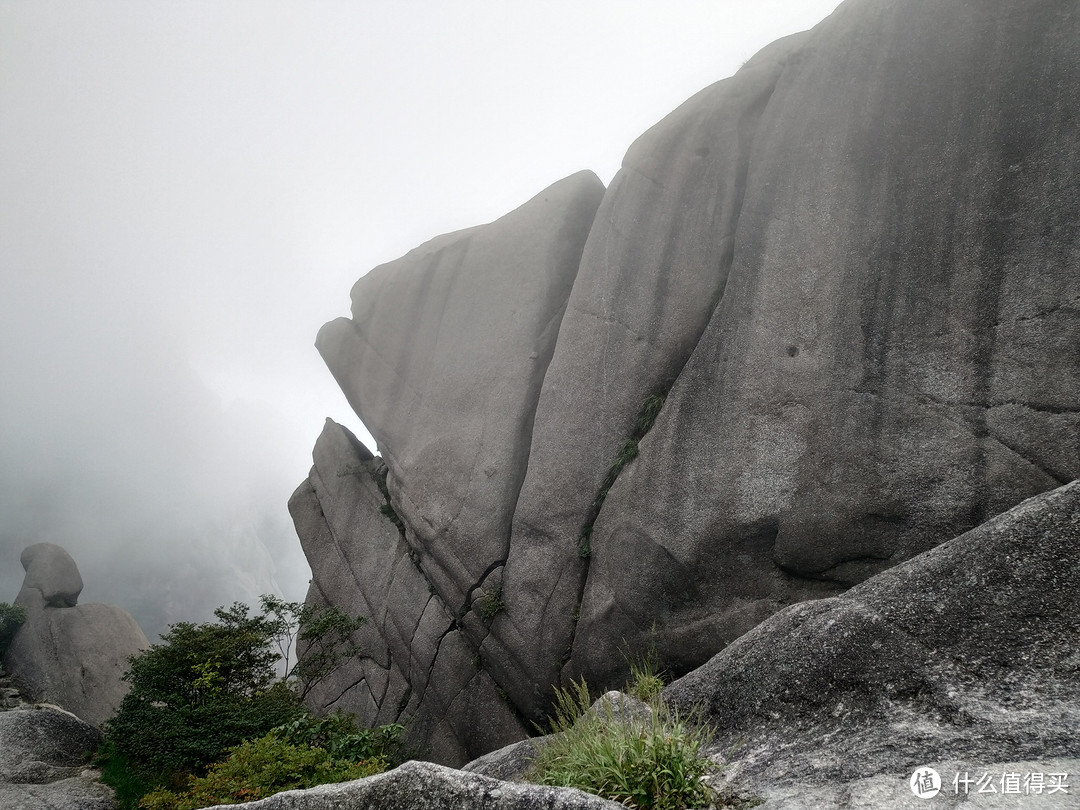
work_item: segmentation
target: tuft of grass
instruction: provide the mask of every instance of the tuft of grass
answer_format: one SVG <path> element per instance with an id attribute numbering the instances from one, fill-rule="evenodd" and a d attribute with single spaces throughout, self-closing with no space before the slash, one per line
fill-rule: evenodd
<path id="1" fill-rule="evenodd" d="M 661 692 L 666 684 L 650 659 L 646 659 L 640 663 L 630 663 L 630 679 L 623 691 L 633 697 L 650 704 L 658 700 Z"/>
<path id="2" fill-rule="evenodd" d="M 633 429 L 633 436 L 638 439 L 642 438 L 652 427 L 666 400 L 666 394 L 657 393 L 646 397 L 641 404 Z"/>
<path id="3" fill-rule="evenodd" d="M 707 805 L 714 796 L 702 778 L 713 768 L 709 761 L 698 756 L 698 751 L 710 736 L 708 728 L 695 726 L 655 698 L 650 703 L 651 712 L 648 718 L 632 718 L 625 711 L 616 716 L 610 703 L 603 702 L 600 709 L 591 711 L 588 687 L 583 679 L 565 690 L 556 689 L 555 713 L 551 721 L 551 731 L 557 733 L 540 751 L 526 778 L 534 783 L 578 788 L 641 810 L 670 810 Z"/>

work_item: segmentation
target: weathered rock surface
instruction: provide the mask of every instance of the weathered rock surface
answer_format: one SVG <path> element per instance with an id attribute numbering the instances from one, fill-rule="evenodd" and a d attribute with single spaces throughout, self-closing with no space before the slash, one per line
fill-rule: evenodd
<path id="1" fill-rule="evenodd" d="M 408 528 L 408 537 L 429 579 L 455 611 L 468 602 L 495 565 L 505 560 L 512 515 L 527 465 L 534 409 L 587 235 L 604 188 L 592 172 L 581 172 L 556 183 L 515 211 L 490 224 L 438 238 L 362 277 L 353 288 L 353 318 L 333 321 L 320 331 L 317 346 L 354 407 L 371 426 L 390 472 L 387 482 L 397 511 Z"/>
<path id="2" fill-rule="evenodd" d="M 934 763 L 938 772 L 989 771 L 991 763 L 1080 759 L 1080 565 L 1076 564 L 1080 538 L 1080 485 L 1080 480 L 1029 500 L 973 530 L 870 579 L 840 596 L 791 606 L 754 628 L 698 669 L 667 687 L 663 697 L 685 712 L 696 708 L 717 732 L 710 750 L 724 767 L 723 781 L 739 793 L 798 794 L 803 787 L 820 788 L 870 780 L 863 785 L 908 790 L 907 780 L 917 767 Z M 1073 799 L 1080 806 L 1080 786 L 1074 786 Z"/>
<path id="3" fill-rule="evenodd" d="M 5 656 L 4 665 L 29 700 L 58 704 L 93 726 L 99 726 L 114 713 L 129 686 L 120 679 L 127 669 L 130 656 L 148 647 L 148 640 L 129 613 L 116 606 L 100 604 L 75 605 L 83 582 L 74 561 L 62 548 L 49 544 L 37 544 L 26 549 L 21 558 L 27 573 L 15 603 L 27 609 L 27 619 L 14 636 Z"/>
<path id="4" fill-rule="evenodd" d="M 222 805 L 217 807 L 241 807 L 252 810 L 536 810 L 616 810 L 624 806 L 574 789 L 514 784 L 425 762 L 408 762 L 391 771 L 362 780 L 318 787 L 302 791 L 289 791 L 258 801 L 242 805 Z"/>
<path id="5" fill-rule="evenodd" d="M 382 680 L 369 661 L 327 686 L 324 707 L 361 681 L 394 686 L 371 688 L 369 715 L 387 717 L 395 700 L 438 725 L 447 708 L 427 709 L 428 700 L 459 706 L 460 677 L 443 697 L 421 688 L 442 653 L 479 665 L 480 715 L 443 725 L 430 755 L 453 763 L 511 741 L 512 722 L 499 720 L 483 742 L 461 738 L 491 724 L 490 692 L 506 693 L 519 731 L 543 719 L 552 685 L 583 674 L 593 686 L 619 686 L 631 658 L 650 649 L 673 674 L 686 674 L 768 616 L 796 602 L 831 597 L 1080 474 L 1080 40 L 1080 6 L 1055 0 L 1017 10 L 1009 1 L 849 0 L 812 31 L 772 44 L 729 79 L 701 92 L 636 141 L 604 197 L 591 174 L 569 177 L 497 223 L 441 237 L 362 278 L 353 289 L 353 314 L 325 326 L 317 342 L 336 378 L 379 443 L 389 472 L 383 497 L 328 484 L 329 464 L 306 487 L 297 527 L 316 573 L 311 599 L 367 606 L 383 629 L 372 639 L 373 661 L 398 661 L 397 675 Z M 413 558 L 409 585 L 387 594 L 385 563 L 356 548 L 393 540 L 392 506 L 405 538 L 386 559 Z M 635 419 L 644 397 L 667 395 L 647 436 Z"/>
<path id="6" fill-rule="evenodd" d="M 75 562 L 65 549 L 57 545 L 49 543 L 39 543 L 27 547 L 20 556 L 20 561 L 26 573 L 23 585 L 23 589 L 34 589 L 40 592 L 45 605 L 51 607 L 74 607 L 83 588 L 83 582 Z"/>
<path id="7" fill-rule="evenodd" d="M 369 618 L 356 639 L 367 651 L 364 657 L 348 662 L 333 678 L 315 688 L 310 699 L 317 707 L 353 712 L 368 726 L 400 721 L 407 726 L 406 746 L 415 753 L 456 765 L 527 735 L 527 730 L 480 662 L 474 648 L 465 637 L 456 616 L 426 579 L 418 564 L 418 558 L 391 517 L 381 510 L 388 504 L 379 484 L 387 469 L 348 430 L 328 420 L 314 451 L 315 464 L 308 479 L 295 492 L 289 505 L 314 573 L 308 601 L 332 605 Z"/>
<path id="8" fill-rule="evenodd" d="M 759 122 L 723 298 L 633 463 L 614 486 L 593 531 L 593 557 L 574 650 L 573 671 L 601 678 L 618 665 L 620 648 L 651 645 L 676 672 L 687 670 L 785 604 L 839 590 L 961 533 L 1030 496 L 1080 476 L 1080 156 L 1080 6 L 1054 1 L 1018 12 L 1006 1 L 971 4 L 853 0 L 817 27 L 782 73 Z"/>
<path id="9" fill-rule="evenodd" d="M 101 732 L 71 714 L 54 707 L 37 706 L 0 712 L 0 806 L 7 810 L 115 810 L 112 790 L 98 782 L 93 773 L 87 771 L 88 754 L 101 742 Z"/>

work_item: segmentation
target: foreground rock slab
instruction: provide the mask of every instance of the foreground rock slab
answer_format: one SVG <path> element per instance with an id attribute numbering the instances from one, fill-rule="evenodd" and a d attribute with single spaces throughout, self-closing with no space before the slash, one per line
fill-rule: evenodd
<path id="1" fill-rule="evenodd" d="M 289 791 L 249 804 L 216 806 L 215 810 L 227 807 L 244 808 L 248 810 L 537 810 L 617 810 L 624 806 L 577 790 L 510 783 L 425 762 L 409 762 L 393 770 L 370 778 L 298 791 Z"/>
<path id="2" fill-rule="evenodd" d="M 740 638 L 703 666 L 667 687 L 663 697 L 685 711 L 697 709 L 718 733 L 708 752 L 724 767 L 723 783 L 737 792 L 764 795 L 878 780 L 873 784 L 903 784 L 918 767 L 939 762 L 950 781 L 954 772 L 1005 774 L 990 763 L 1078 759 L 1080 751 L 1080 564 L 1080 480 L 1030 499 L 985 524 L 877 576 L 837 597 L 790 606 Z M 1072 800 L 1080 807 L 1080 773 L 1073 769 Z"/>
<path id="3" fill-rule="evenodd" d="M 96 780 L 96 772 L 87 771 L 87 756 L 101 742 L 101 733 L 75 716 L 56 707 L 36 706 L 0 712 L 0 807 L 4 810 L 112 810 L 116 807 L 112 790 Z"/>

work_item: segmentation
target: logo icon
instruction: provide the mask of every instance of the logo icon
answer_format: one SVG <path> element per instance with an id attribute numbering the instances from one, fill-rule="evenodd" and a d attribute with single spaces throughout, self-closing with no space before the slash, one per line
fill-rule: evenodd
<path id="1" fill-rule="evenodd" d="M 910 778 L 909 785 L 914 795 L 920 798 L 927 799 L 935 797 L 940 792 L 941 786 L 941 779 L 939 773 L 932 768 L 926 767 L 917 769 Z"/>

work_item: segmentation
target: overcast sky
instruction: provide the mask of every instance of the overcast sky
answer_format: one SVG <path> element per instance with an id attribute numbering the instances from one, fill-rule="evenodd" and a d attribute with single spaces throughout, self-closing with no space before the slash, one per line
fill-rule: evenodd
<path id="1" fill-rule="evenodd" d="M 87 583 L 83 600 L 120 602 L 154 633 L 167 621 L 204 618 L 214 606 L 275 589 L 302 599 L 309 575 L 285 503 L 310 466 L 310 450 L 326 416 L 362 431 L 312 345 L 321 323 L 349 312 L 349 289 L 359 275 L 440 233 L 496 219 L 561 177 L 587 167 L 609 183 L 631 141 L 692 94 L 733 72 L 758 49 L 781 36 L 811 27 L 836 8 L 839 0 L 486 2 L 318 2 L 0 0 L 0 602 L 14 599 L 23 575 L 17 554 L 31 542 L 58 542 L 73 552 Z"/>

